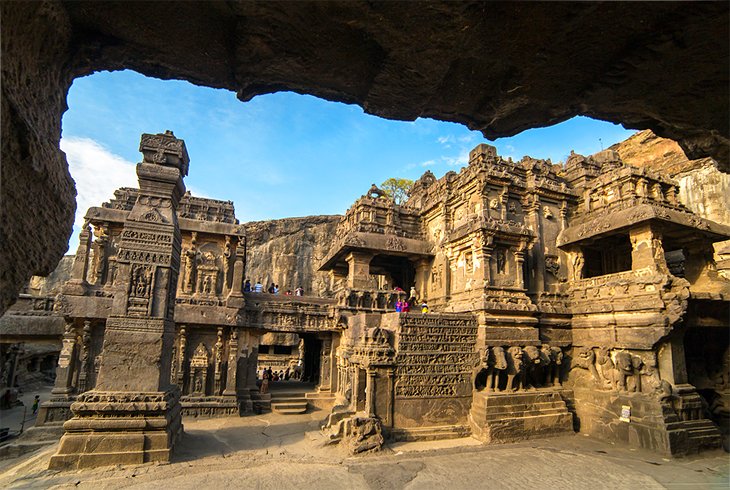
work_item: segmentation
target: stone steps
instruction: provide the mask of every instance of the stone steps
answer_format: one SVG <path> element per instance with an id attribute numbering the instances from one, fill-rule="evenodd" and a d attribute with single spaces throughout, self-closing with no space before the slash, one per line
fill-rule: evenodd
<path id="1" fill-rule="evenodd" d="M 306 412 L 308 407 L 308 403 L 304 392 L 272 392 L 270 406 L 272 412 L 284 415 L 302 414 Z"/>
<path id="2" fill-rule="evenodd" d="M 453 439 L 467 437 L 471 435 L 471 429 L 467 426 L 458 426 L 450 425 L 448 426 L 436 426 L 413 428 L 397 428 L 390 431 L 391 439 L 395 441 L 405 441 L 409 442 L 414 441 L 432 440 Z"/>

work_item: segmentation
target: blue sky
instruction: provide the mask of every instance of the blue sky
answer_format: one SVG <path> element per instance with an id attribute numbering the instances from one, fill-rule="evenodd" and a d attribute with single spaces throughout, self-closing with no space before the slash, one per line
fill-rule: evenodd
<path id="1" fill-rule="evenodd" d="M 571 150 L 589 155 L 628 137 L 635 132 L 610 123 L 579 117 L 551 127 L 529 130 L 515 136 L 490 142 L 462 125 L 426 119 L 411 122 L 391 121 L 368 115 L 359 107 L 287 92 L 259 96 L 244 104 L 232 92 L 195 86 L 189 83 L 148 78 L 131 71 L 103 72 L 75 80 L 68 95 L 68 109 L 63 118 L 61 148 L 66 152 L 72 175 L 77 182 L 79 207 L 69 253 L 75 253 L 78 232 L 87 207 L 109 200 L 117 187 L 137 185 L 133 166 L 141 159 L 138 149 L 141 132 L 156 133 L 169 129 L 185 140 L 192 163 L 185 185 L 196 195 L 234 201 L 237 216 L 241 222 L 318 214 L 341 214 L 374 183 L 378 184 L 390 177 L 417 178 L 427 169 L 439 177 L 466 164 L 469 150 L 483 141 L 495 145 L 500 155 L 518 160 L 524 155 L 552 159 L 554 163 L 564 160 Z"/>

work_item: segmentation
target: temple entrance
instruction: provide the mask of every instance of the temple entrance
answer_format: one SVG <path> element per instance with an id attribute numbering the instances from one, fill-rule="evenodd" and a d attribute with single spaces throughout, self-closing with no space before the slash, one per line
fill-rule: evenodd
<path id="1" fill-rule="evenodd" d="M 304 353 L 302 371 L 303 373 L 302 380 L 306 382 L 311 382 L 315 384 L 319 383 L 320 379 L 322 341 L 314 336 L 313 334 L 303 334 L 304 344 Z"/>
<path id="2" fill-rule="evenodd" d="M 315 385 L 320 383 L 322 347 L 322 340 L 312 333 L 294 333 L 268 332 L 261 336 L 258 352 L 257 368 L 258 380 L 262 380 L 262 371 L 271 368 L 273 375 L 272 381 L 287 381 L 309 383 Z"/>
<path id="3" fill-rule="evenodd" d="M 377 255 L 370 261 L 370 273 L 378 278 L 378 287 L 381 289 L 391 289 L 399 287 L 408 292 L 412 286 L 415 286 L 415 269 L 409 258 L 389 255 Z"/>
<path id="4" fill-rule="evenodd" d="M 689 383 L 695 386 L 705 403 L 705 415 L 718 425 L 726 439 L 730 433 L 730 342 L 726 328 L 710 327 L 692 327 L 687 330 L 684 343 L 688 378 Z"/>

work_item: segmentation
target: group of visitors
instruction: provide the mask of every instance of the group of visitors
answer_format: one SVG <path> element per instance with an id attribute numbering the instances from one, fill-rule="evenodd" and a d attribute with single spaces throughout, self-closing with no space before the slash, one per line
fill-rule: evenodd
<path id="1" fill-rule="evenodd" d="M 260 390 L 262 394 L 268 393 L 270 383 L 274 382 L 295 380 L 297 381 L 301 379 L 301 370 L 296 367 L 293 371 L 288 367 L 284 370 L 273 371 L 270 366 L 262 370 Z"/>
<path id="2" fill-rule="evenodd" d="M 250 279 L 245 279 L 243 291 L 248 292 L 260 293 L 264 292 L 264 287 L 260 280 L 257 280 L 255 284 L 252 286 Z M 293 291 L 290 289 L 285 292 L 284 295 L 293 296 L 304 296 L 304 289 L 300 286 Z M 270 294 L 279 294 L 280 290 L 279 285 L 272 282 L 268 289 L 266 291 Z"/>
<path id="3" fill-rule="evenodd" d="M 402 300 L 398 299 L 395 304 L 395 312 L 407 312 L 411 311 L 411 308 L 416 308 L 418 303 L 416 298 L 417 294 L 415 287 L 411 287 L 409 296 L 408 300 Z M 429 313 L 429 308 L 427 302 L 423 300 L 420 305 L 421 313 Z M 394 286 L 394 291 L 399 292 L 404 292 L 404 290 L 398 286 Z"/>

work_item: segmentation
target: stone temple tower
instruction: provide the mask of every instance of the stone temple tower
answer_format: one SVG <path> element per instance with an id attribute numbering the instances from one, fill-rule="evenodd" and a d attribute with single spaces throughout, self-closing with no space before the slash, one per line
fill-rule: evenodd
<path id="1" fill-rule="evenodd" d="M 50 468 L 84 468 L 114 463 L 131 464 L 155 461 L 168 461 L 174 444 L 182 432 L 179 387 L 170 384 L 170 370 L 175 330 L 174 319 L 175 295 L 180 264 L 181 238 L 176 212 L 179 201 L 185 191 L 183 180 L 188 171 L 189 160 L 184 141 L 175 137 L 171 130 L 161 134 L 142 134 L 140 147 L 144 159 L 137 166 L 140 192 L 135 204 L 125 220 L 118 251 L 118 280 L 115 284 L 110 315 L 107 319 L 98 378 L 95 389 L 82 394 L 71 407 L 74 416 L 64 424 L 65 433 L 61 440 L 58 452 L 51 460 Z"/>

